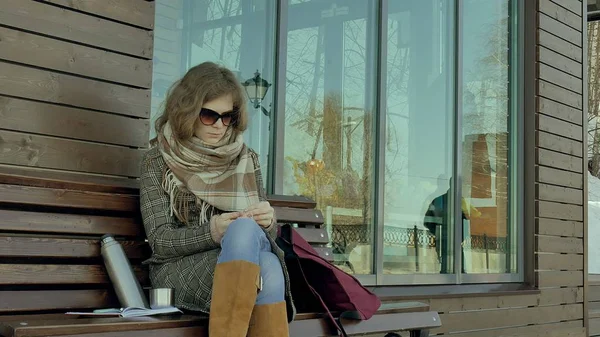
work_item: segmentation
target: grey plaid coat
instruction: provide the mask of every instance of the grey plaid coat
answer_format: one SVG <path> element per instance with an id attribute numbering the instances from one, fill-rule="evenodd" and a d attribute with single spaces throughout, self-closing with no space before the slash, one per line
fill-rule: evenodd
<path id="1" fill-rule="evenodd" d="M 209 313 L 215 266 L 220 252 L 220 245 L 213 240 L 211 236 L 209 223 L 200 223 L 199 210 L 195 197 L 190 191 L 184 195 L 189 211 L 188 217 L 189 225 L 182 223 L 175 217 L 170 215 L 169 198 L 161 186 L 162 178 L 167 166 L 157 147 L 153 147 L 143 157 L 141 171 L 140 204 L 142 219 L 152 252 L 152 257 L 143 263 L 149 264 L 151 285 L 155 288 L 164 287 L 174 289 L 174 305 L 180 308 Z M 283 253 L 275 243 L 277 225 L 266 233 L 273 251 L 278 256 L 283 267 L 286 284 L 286 300 L 288 308 L 288 319 L 291 321 L 295 315 L 295 309 L 292 301 L 289 278 L 284 262 Z M 255 173 L 260 199 L 266 200 L 257 153 L 250 151 L 255 165 Z M 211 209 L 212 215 L 222 213 L 217 209 Z"/>

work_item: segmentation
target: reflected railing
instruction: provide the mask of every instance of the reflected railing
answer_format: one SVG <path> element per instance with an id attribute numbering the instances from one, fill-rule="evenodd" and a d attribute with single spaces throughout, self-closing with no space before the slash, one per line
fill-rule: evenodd
<path id="1" fill-rule="evenodd" d="M 431 248 L 436 248 L 436 236 L 426 229 L 419 229 L 416 225 L 412 228 L 402 228 L 386 227 L 384 230 L 384 244 L 395 245 L 403 245 L 414 248 L 416 240 L 417 246 Z M 373 242 L 371 228 L 367 225 L 334 225 L 332 227 L 332 241 L 333 245 L 342 247 L 354 244 L 369 244 Z M 474 250 L 493 250 L 499 252 L 507 252 L 507 241 L 505 237 L 493 237 L 484 235 L 472 235 L 463 242 L 463 248 Z"/>
<path id="2" fill-rule="evenodd" d="M 437 245 L 441 239 L 428 230 L 414 226 L 410 228 L 386 227 L 384 231 L 384 237 L 383 241 L 384 247 L 399 248 L 406 255 L 390 255 L 383 258 L 390 263 L 396 263 L 396 267 L 392 267 L 392 273 L 421 272 L 432 273 L 440 272 L 440 260 L 436 258 L 432 259 L 432 255 L 438 255 Z M 502 262 L 509 249 L 506 237 L 495 237 L 484 235 L 470 235 L 462 243 L 463 252 L 470 254 L 464 256 L 469 267 L 463 272 L 488 273 L 503 267 Z M 331 224 L 331 242 L 336 264 L 349 267 L 352 272 L 357 266 L 349 261 L 349 254 L 357 246 L 370 246 L 373 242 L 373 234 L 370 225 L 341 225 Z"/>

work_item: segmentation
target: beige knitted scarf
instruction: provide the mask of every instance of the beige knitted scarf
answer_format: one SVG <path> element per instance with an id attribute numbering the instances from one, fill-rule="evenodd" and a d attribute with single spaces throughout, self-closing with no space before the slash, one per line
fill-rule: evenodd
<path id="1" fill-rule="evenodd" d="M 161 134 L 157 135 L 159 149 L 168 167 L 163 178 L 163 189 L 168 193 L 170 200 L 171 215 L 175 214 L 182 222 L 187 223 L 188 217 L 186 203 L 182 198 L 182 193 L 188 190 L 196 196 L 196 200 L 200 210 L 200 218 L 201 224 L 209 220 L 208 210 L 211 206 L 222 211 L 240 211 L 255 203 L 259 202 L 258 189 L 256 183 L 254 163 L 241 135 L 229 128 L 222 139 L 216 145 L 210 145 L 194 136 L 190 141 L 180 142 L 174 138 L 170 124 L 166 123 Z"/>

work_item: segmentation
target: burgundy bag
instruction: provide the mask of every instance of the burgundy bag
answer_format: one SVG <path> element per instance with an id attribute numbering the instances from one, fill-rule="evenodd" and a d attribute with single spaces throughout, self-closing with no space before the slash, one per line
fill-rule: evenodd
<path id="1" fill-rule="evenodd" d="M 360 284 L 358 280 L 330 263 L 319 255 L 294 229 L 290 224 L 280 226 L 278 234 L 277 244 L 285 253 L 285 260 L 290 278 L 292 295 L 296 299 L 295 304 L 298 312 L 325 312 L 329 317 L 333 326 L 337 329 L 341 336 L 347 336 L 342 326 L 340 318 L 366 320 L 372 317 L 380 307 L 381 303 L 378 297 Z M 336 320 L 330 311 L 339 312 L 339 316 Z"/>

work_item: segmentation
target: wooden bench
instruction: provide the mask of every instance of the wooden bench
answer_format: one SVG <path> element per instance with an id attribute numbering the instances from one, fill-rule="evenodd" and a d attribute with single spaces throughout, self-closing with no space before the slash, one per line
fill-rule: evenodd
<path id="1" fill-rule="evenodd" d="M 148 270 L 141 263 L 150 253 L 139 216 L 138 191 L 134 188 L 122 188 L 4 174 L 0 176 L 0 336 L 92 336 L 96 337 L 179 336 L 207 336 L 207 317 L 202 315 L 183 315 L 135 318 L 81 318 L 65 315 L 66 311 L 115 307 L 119 305 L 103 265 L 99 247 L 99 239 L 103 234 L 111 233 L 120 240 L 143 286 L 149 287 Z M 439 317 L 423 303 L 402 303 L 393 306 L 385 305 L 370 321 L 346 321 L 349 335 L 406 330 L 413 330 L 410 336 L 425 336 L 428 329 L 440 326 Z M 325 258 L 332 258 L 331 250 L 325 245 L 328 241 L 327 233 L 323 226 L 323 217 L 310 199 L 299 197 L 271 196 L 270 201 L 276 209 L 279 223 L 297 223 L 298 230 Z M 330 336 L 329 326 L 322 315 L 302 312 L 290 326 L 290 336 Z"/>
<path id="2" fill-rule="evenodd" d="M 324 217 L 321 211 L 316 209 L 316 203 L 311 199 L 301 196 L 292 196 L 272 195 L 267 198 L 275 211 L 277 218 L 278 224 L 283 224 L 290 223 L 294 225 L 297 232 L 324 258 L 329 261 L 333 261 L 333 249 L 327 246 L 329 240 L 329 236 L 324 225 Z"/>

